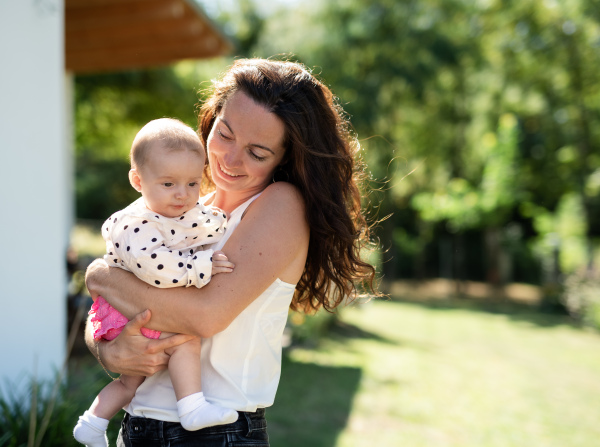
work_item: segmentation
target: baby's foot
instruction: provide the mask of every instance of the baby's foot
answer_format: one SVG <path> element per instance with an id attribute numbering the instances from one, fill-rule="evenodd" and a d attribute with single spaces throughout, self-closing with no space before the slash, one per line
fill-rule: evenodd
<path id="1" fill-rule="evenodd" d="M 98 417 L 87 411 L 80 417 L 78 422 L 74 429 L 73 434 L 76 440 L 82 444 L 86 445 L 88 447 L 108 447 L 108 440 L 106 436 L 106 429 L 108 425 L 108 420 Z"/>
<path id="2" fill-rule="evenodd" d="M 237 411 L 211 404 L 206 400 L 202 392 L 185 397 L 177 402 L 178 411 L 181 425 L 188 431 L 195 431 L 206 427 L 226 424 L 234 422 L 238 419 L 238 415 Z"/>

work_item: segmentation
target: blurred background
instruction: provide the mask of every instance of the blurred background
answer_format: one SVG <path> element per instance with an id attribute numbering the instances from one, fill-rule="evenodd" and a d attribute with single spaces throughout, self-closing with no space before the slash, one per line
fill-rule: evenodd
<path id="1" fill-rule="evenodd" d="M 539 300 L 549 308 L 565 306 L 564 286 L 571 276 L 578 282 L 591 279 L 599 259 L 600 185 L 600 133 L 597 129 L 600 78 L 596 72 L 600 56 L 600 8 L 596 1 L 532 1 L 528 2 L 470 1 L 375 1 L 349 0 L 337 2 L 231 0 L 227 2 L 200 2 L 204 9 L 235 47 L 224 57 L 197 62 L 186 61 L 164 68 L 104 74 L 84 74 L 75 76 L 75 171 L 76 217 L 82 220 L 101 220 L 137 197 L 127 180 L 128 152 L 134 134 L 148 120 L 163 116 L 175 116 L 196 127 L 196 104 L 203 99 L 203 88 L 236 57 L 284 57 L 304 63 L 332 89 L 349 114 L 370 171 L 371 185 L 364 199 L 373 219 L 383 221 L 374 228 L 381 248 L 374 258 L 382 272 L 383 288 L 389 291 L 396 280 L 447 279 L 452 293 L 469 293 L 471 282 L 485 283 L 500 294 L 510 294 L 509 283 L 521 283 L 543 287 L 539 290 L 522 288 L 522 295 Z M 600 311 L 595 303 L 572 303 L 571 312 L 589 311 L 588 319 Z"/>
<path id="2" fill-rule="evenodd" d="M 173 60 L 142 67 L 81 65 L 73 72 L 74 221 L 67 261 L 70 281 L 68 323 L 81 333 L 76 310 L 90 302 L 82 282 L 87 263 L 105 253 L 99 225 L 112 213 L 138 197 L 127 181 L 128 154 L 133 137 L 148 120 L 174 116 L 197 128 L 197 109 L 213 79 L 239 57 L 276 57 L 302 62 L 333 91 L 348 114 L 362 147 L 360 155 L 369 167 L 369 183 L 363 195 L 378 249 L 368 255 L 380 273 L 380 288 L 387 298 L 352 305 L 333 315 L 290 315 L 282 377 L 277 399 L 268 416 L 273 447 L 318 446 L 595 446 L 600 432 L 600 166 L 600 3 L 595 0 L 531 0 L 526 2 L 491 0 L 234 0 L 220 1 L 198 0 L 195 6 L 220 43 L 215 54 L 204 56 L 175 56 Z M 69 376 L 59 413 L 70 430 L 71 417 L 107 379 L 77 336 L 69 364 Z M 27 437 L 28 409 L 7 398 L 0 420 L 9 436 L 0 436 L 0 446 L 16 446 Z M 45 445 L 68 445 L 64 432 L 55 427 L 56 444 L 47 437 Z M 119 428 L 111 423 L 113 439 Z"/>

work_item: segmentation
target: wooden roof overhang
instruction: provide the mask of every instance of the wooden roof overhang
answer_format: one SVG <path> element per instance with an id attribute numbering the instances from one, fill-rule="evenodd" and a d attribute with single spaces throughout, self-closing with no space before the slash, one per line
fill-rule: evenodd
<path id="1" fill-rule="evenodd" d="M 167 65 L 183 59 L 200 59 L 214 57 L 230 53 L 233 48 L 232 44 L 206 16 L 194 0 L 65 0 L 65 64 L 68 71 L 78 73 L 117 71 Z"/>

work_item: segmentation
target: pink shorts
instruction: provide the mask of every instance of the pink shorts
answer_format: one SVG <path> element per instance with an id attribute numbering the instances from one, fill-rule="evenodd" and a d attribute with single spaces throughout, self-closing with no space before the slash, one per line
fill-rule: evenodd
<path id="1" fill-rule="evenodd" d="M 118 336 L 129 320 L 107 302 L 103 297 L 99 296 L 92 305 L 88 315 L 92 315 L 91 321 L 93 325 L 95 340 L 99 339 L 112 340 Z M 141 332 L 146 338 L 157 339 L 161 336 L 161 332 L 145 328 L 141 328 Z"/>

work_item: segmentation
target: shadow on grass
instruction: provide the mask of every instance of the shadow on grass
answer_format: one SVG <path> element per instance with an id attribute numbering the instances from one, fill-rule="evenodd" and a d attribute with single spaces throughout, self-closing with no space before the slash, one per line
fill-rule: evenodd
<path id="1" fill-rule="evenodd" d="M 346 322 L 341 319 L 336 319 L 332 324 L 328 331 L 327 336 L 338 340 L 355 339 L 371 340 L 381 342 L 381 343 L 397 345 L 397 341 L 387 338 L 375 333 L 367 331 L 355 325 Z"/>
<path id="2" fill-rule="evenodd" d="M 281 380 L 274 406 L 266 409 L 271 447 L 329 447 L 334 445 L 340 432 L 346 427 L 352 405 L 353 398 L 358 388 L 362 373 L 359 368 L 325 366 L 309 363 L 296 362 L 284 355 Z"/>

